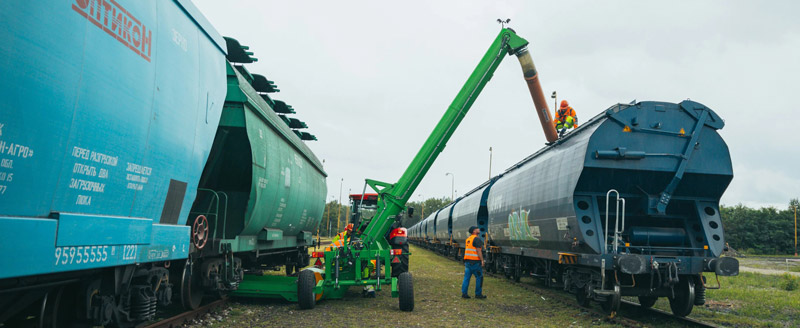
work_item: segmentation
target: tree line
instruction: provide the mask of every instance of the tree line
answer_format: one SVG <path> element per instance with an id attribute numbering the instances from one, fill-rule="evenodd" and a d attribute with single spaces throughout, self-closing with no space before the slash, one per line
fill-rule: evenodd
<path id="1" fill-rule="evenodd" d="M 320 236 L 325 236 L 334 235 L 343 230 L 350 221 L 350 205 L 341 204 L 335 200 L 327 203 L 325 206 L 321 221 L 318 227 Z M 450 203 L 449 197 L 442 197 L 440 198 L 430 198 L 423 201 L 410 201 L 405 205 L 409 208 L 415 208 L 412 217 L 404 214 L 401 222 L 404 227 L 410 227 L 427 217 L 432 213 Z M 315 235 L 318 232 L 314 231 Z"/>
<path id="2" fill-rule="evenodd" d="M 792 199 L 786 209 L 780 209 L 773 207 L 751 208 L 740 204 L 733 206 L 720 206 L 720 212 L 725 234 L 725 239 L 729 246 L 740 252 L 748 254 L 765 254 L 774 255 L 795 253 L 795 210 L 798 206 L 798 199 Z"/>

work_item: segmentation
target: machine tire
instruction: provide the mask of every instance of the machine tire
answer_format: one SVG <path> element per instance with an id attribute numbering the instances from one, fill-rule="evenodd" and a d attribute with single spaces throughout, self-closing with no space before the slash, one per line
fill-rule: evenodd
<path id="1" fill-rule="evenodd" d="M 675 298 L 669 298 L 670 307 L 674 315 L 680 317 L 685 317 L 691 313 L 694 305 L 695 294 L 694 287 L 694 280 L 689 277 L 682 277 L 678 283 L 674 286 L 675 290 Z"/>
<path id="2" fill-rule="evenodd" d="M 298 292 L 298 302 L 301 309 L 314 309 L 316 301 L 316 296 L 314 293 L 314 289 L 316 285 L 316 280 L 314 272 L 310 270 L 304 270 L 299 272 L 297 284 Z"/>
<path id="3" fill-rule="evenodd" d="M 650 308 L 657 302 L 658 298 L 657 296 L 638 296 L 638 300 L 641 307 L 646 308 Z"/>
<path id="4" fill-rule="evenodd" d="M 409 256 L 405 254 L 398 256 L 400 263 L 392 263 L 392 272 L 391 276 L 393 277 L 397 277 L 401 274 L 405 272 L 408 272 L 409 262 Z"/>
<path id="5" fill-rule="evenodd" d="M 409 312 L 414 309 L 414 300 L 413 285 L 412 276 L 410 272 L 402 272 L 398 277 L 399 307 L 401 311 Z"/>
<path id="6" fill-rule="evenodd" d="M 400 247 L 402 253 L 398 257 L 400 263 L 391 263 L 391 267 L 392 271 L 391 276 L 393 277 L 397 277 L 404 272 L 408 272 L 409 264 L 409 254 L 408 256 L 409 250 L 407 243 Z"/>

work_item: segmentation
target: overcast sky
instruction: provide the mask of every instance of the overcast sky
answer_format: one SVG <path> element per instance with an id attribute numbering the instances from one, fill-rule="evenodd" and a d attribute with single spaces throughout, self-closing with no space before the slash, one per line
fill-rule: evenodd
<path id="1" fill-rule="evenodd" d="M 274 96 L 291 104 L 319 141 L 308 143 L 328 170 L 328 199 L 339 197 L 340 182 L 343 178 L 344 200 L 348 191 L 361 193 L 364 177 L 395 183 L 498 33 L 497 18 L 511 18 L 511 26 L 528 41 L 546 96 L 556 89 L 560 99 L 567 99 L 583 121 L 616 103 L 643 100 L 678 102 L 688 98 L 709 106 L 727 121 L 721 133 L 730 148 L 735 176 L 721 203 L 785 208 L 790 198 L 800 197 L 800 121 L 797 108 L 800 85 L 800 1 L 651 1 L 347 1 L 243 1 L 193 0 L 219 32 L 251 47 L 259 61 L 247 68 L 276 82 L 281 91 Z M 411 199 L 450 196 L 452 179 L 445 173 L 454 173 L 457 195 L 468 191 L 489 178 L 489 147 L 493 148 L 492 175 L 497 174 L 543 146 L 545 140 L 516 58 L 506 58 Z"/>

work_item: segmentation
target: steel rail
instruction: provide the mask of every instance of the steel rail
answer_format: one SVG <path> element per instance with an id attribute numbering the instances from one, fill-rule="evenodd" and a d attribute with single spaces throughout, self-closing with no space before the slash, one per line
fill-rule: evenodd
<path id="1" fill-rule="evenodd" d="M 194 319 L 200 318 L 204 315 L 213 311 L 227 304 L 228 300 L 226 299 L 221 299 L 203 306 L 202 306 L 195 310 L 187 311 L 166 319 L 161 320 L 144 327 L 147 328 L 173 328 L 182 327 Z"/>

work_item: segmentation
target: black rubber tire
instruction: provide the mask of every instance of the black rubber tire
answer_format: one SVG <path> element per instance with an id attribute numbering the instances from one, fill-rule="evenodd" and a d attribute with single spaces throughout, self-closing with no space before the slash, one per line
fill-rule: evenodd
<path id="1" fill-rule="evenodd" d="M 649 308 L 653 307 L 656 302 L 657 302 L 658 298 L 657 296 L 638 296 L 638 300 L 641 307 L 645 308 Z"/>
<path id="2" fill-rule="evenodd" d="M 314 309 L 316 301 L 316 296 L 314 292 L 314 288 L 316 284 L 316 280 L 314 272 L 310 270 L 304 270 L 299 272 L 297 284 L 298 296 L 298 302 L 301 309 Z"/>
<path id="3" fill-rule="evenodd" d="M 691 313 L 694 305 L 695 292 L 694 291 L 694 279 L 687 276 L 681 276 L 679 282 L 674 286 L 675 290 L 675 298 L 669 298 L 670 307 L 674 315 L 680 317 L 685 317 Z"/>
<path id="4" fill-rule="evenodd" d="M 579 306 L 584 307 L 589 307 L 590 302 L 590 298 L 588 296 L 588 292 L 586 288 L 587 286 L 583 287 L 585 288 L 577 288 L 576 291 L 576 300 Z"/>
<path id="5" fill-rule="evenodd" d="M 402 272 L 398 277 L 399 307 L 401 311 L 409 312 L 414 310 L 414 300 L 413 283 L 412 276 L 410 272 Z"/>
<path id="6" fill-rule="evenodd" d="M 398 257 L 401 263 L 391 263 L 392 272 L 391 277 L 397 277 L 404 272 L 408 272 L 409 264 L 409 257 L 408 252 L 409 254 L 408 244 L 403 244 L 400 248 L 402 252 Z"/>

